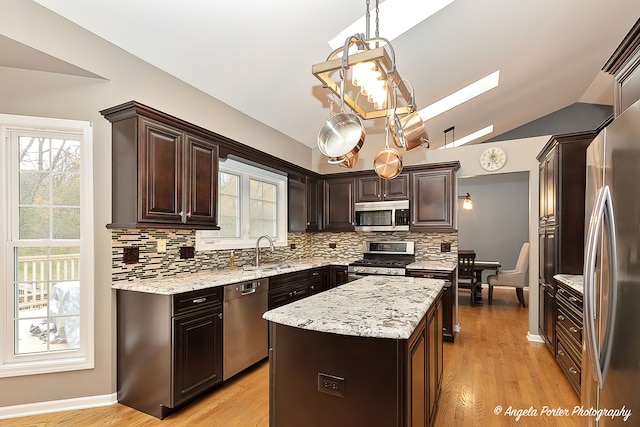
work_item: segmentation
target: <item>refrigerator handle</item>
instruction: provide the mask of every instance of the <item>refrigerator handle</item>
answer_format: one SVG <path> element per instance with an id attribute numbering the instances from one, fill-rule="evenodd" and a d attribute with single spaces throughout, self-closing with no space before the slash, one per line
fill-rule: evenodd
<path id="1" fill-rule="evenodd" d="M 595 204 L 590 218 L 585 255 L 584 280 L 586 344 L 595 379 L 599 387 L 603 387 L 609 365 L 615 317 L 615 312 L 617 297 L 617 263 L 615 227 L 611 195 L 608 185 L 598 191 Z M 596 311 L 595 266 L 597 258 L 597 250 L 600 244 L 599 240 L 603 224 L 607 227 L 607 245 L 610 264 L 607 269 L 610 275 L 609 280 L 610 287 L 605 332 L 603 341 L 602 354 L 598 344 L 595 332 L 596 327 L 595 320 Z"/>

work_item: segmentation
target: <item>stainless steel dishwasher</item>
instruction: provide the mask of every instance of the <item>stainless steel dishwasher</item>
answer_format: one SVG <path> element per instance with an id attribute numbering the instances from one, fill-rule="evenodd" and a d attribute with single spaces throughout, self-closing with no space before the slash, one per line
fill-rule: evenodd
<path id="1" fill-rule="evenodd" d="M 268 279 L 262 279 L 225 286 L 224 291 L 223 316 L 223 380 L 227 379 L 268 356 L 268 322 L 261 317 L 268 309 Z"/>

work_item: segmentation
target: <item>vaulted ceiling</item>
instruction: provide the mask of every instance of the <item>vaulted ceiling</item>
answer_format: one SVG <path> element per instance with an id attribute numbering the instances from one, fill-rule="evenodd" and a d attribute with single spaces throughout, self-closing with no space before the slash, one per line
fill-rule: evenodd
<path id="1" fill-rule="evenodd" d="M 640 2 L 628 0 L 549 0 L 527 1 L 499 0 L 456 0 L 393 40 L 398 71 L 415 86 L 418 108 L 424 107 L 496 71 L 500 72 L 499 86 L 426 122 L 433 148 L 443 145 L 446 129 L 454 125 L 456 139 L 493 124 L 493 132 L 473 142 L 483 142 L 577 102 L 612 104 L 612 78 L 600 70 L 640 15 Z M 111 0 L 107 2 L 89 2 L 85 0 L 34 0 L 53 11 L 238 110 L 310 147 L 315 147 L 318 131 L 329 116 L 327 91 L 311 73 L 311 65 L 324 61 L 332 50 L 326 42 L 364 14 L 366 1 L 326 0 L 314 3 L 296 0 L 236 1 Z M 383 141 L 382 127 L 377 119 L 366 124 L 372 137 Z M 385 15 L 380 14 L 380 36 L 385 37 Z M 404 17 L 412 14 L 412 7 L 403 7 Z M 372 15 L 375 1 L 371 1 Z"/>

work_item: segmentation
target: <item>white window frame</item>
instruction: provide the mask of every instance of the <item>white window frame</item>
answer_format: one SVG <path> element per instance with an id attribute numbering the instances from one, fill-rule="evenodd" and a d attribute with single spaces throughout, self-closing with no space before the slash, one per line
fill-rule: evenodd
<path id="1" fill-rule="evenodd" d="M 0 114 L 0 271 L 4 272 L 0 277 L 0 378 L 87 369 L 94 368 L 94 257 L 93 168 L 92 130 L 90 122 L 81 121 Z M 18 195 L 18 165 L 12 155 L 18 148 L 12 149 L 10 134 L 15 131 L 30 131 L 64 133 L 80 140 L 80 206 L 81 211 L 80 224 L 80 297 L 80 341 L 79 348 L 46 353 L 15 354 L 14 348 L 15 336 L 15 328 L 13 323 L 15 298 L 13 289 L 14 269 L 13 248 L 21 246 L 37 246 L 41 240 L 19 240 L 17 215 L 11 214 L 17 205 Z M 71 245 L 77 245 L 76 239 Z"/>
<path id="2" fill-rule="evenodd" d="M 231 159 L 219 163 L 219 171 L 240 176 L 240 238 L 219 237 L 217 231 L 196 231 L 196 251 L 211 250 L 227 250 L 232 249 L 255 248 L 256 238 L 249 237 L 249 210 L 248 206 L 249 196 L 249 179 L 253 178 L 276 185 L 277 201 L 277 237 L 273 239 L 274 246 L 282 247 L 288 245 L 287 236 L 288 229 L 287 188 L 287 176 Z M 220 211 L 218 206 L 218 215 Z"/>

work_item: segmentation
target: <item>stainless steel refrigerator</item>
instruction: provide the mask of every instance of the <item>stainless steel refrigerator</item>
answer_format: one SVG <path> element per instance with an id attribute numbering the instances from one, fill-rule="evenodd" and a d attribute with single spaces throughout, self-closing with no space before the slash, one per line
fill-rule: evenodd
<path id="1" fill-rule="evenodd" d="M 584 276 L 584 330 L 582 360 L 581 403 L 583 411 L 582 426 L 640 426 L 640 101 L 630 107 L 601 132 L 587 149 L 586 228 Z"/>

